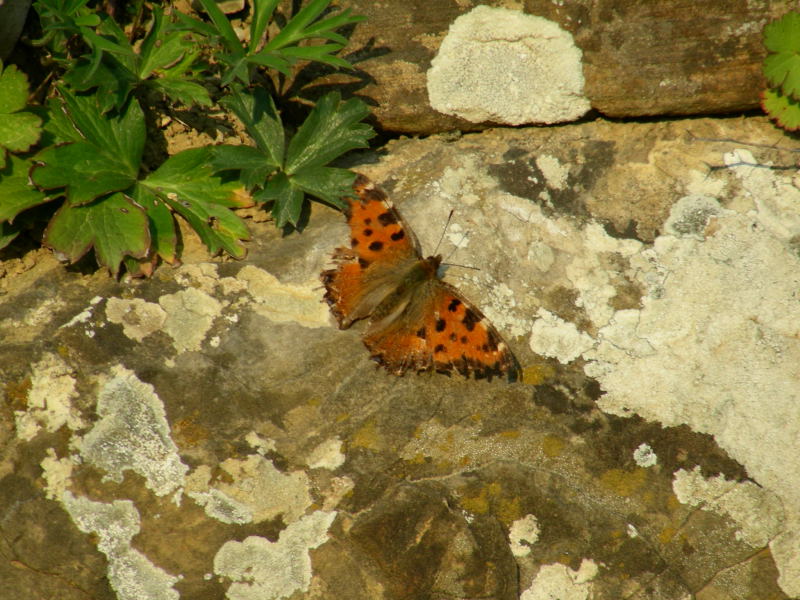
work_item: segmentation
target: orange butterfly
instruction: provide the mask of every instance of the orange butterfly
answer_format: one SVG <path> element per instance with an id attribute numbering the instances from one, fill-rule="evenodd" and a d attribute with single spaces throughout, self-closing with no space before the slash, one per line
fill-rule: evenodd
<path id="1" fill-rule="evenodd" d="M 510 349 L 484 315 L 453 287 L 441 280 L 437 271 L 442 259 L 441 254 L 423 259 L 416 238 L 384 192 L 362 175 L 358 175 L 353 186 L 358 198 L 345 198 L 349 205 L 345 210 L 351 233 L 351 248 L 337 248 L 333 255 L 337 268 L 321 272 L 321 278 L 326 288 L 325 298 L 341 329 L 349 328 L 356 320 L 369 319 L 363 340 L 376 361 L 394 374 L 401 375 L 410 370 L 420 372 L 433 370 L 445 373 L 455 370 L 467 377 L 473 375 L 477 378 L 506 374 L 511 382 L 520 375 L 519 365 Z"/>

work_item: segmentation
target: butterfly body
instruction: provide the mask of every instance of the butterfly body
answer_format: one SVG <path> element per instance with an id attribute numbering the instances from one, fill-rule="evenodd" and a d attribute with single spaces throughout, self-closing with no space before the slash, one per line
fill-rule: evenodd
<path id="1" fill-rule="evenodd" d="M 456 289 L 440 279 L 441 254 L 423 258 L 415 236 L 383 192 L 360 174 L 354 184 L 356 198 L 347 198 L 349 206 L 345 212 L 351 232 L 351 248 L 337 248 L 333 256 L 338 268 L 325 271 L 320 275 L 326 288 L 325 298 L 342 330 L 363 319 L 368 321 L 363 340 L 375 360 L 393 373 L 401 375 L 408 371 L 436 371 L 448 373 L 453 369 L 466 376 L 489 377 L 506 373 L 513 381 L 519 374 L 518 363 L 501 337 L 478 309 L 472 306 Z"/>

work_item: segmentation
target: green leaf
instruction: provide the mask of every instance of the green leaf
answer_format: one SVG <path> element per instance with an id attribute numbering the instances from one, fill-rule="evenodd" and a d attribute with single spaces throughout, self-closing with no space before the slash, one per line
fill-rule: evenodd
<path id="1" fill-rule="evenodd" d="M 771 86 L 782 88 L 784 94 L 800 98 L 800 13 L 790 12 L 780 19 L 769 24 L 764 29 L 764 42 L 766 47 L 770 52 L 764 62 L 764 73 Z"/>
<path id="2" fill-rule="evenodd" d="M 214 0 L 198 0 L 216 28 L 215 33 L 222 38 L 227 48 L 231 53 L 244 54 L 244 51 L 238 37 L 227 18 L 218 6 Z"/>
<path id="3" fill-rule="evenodd" d="M 351 193 L 355 174 L 347 169 L 328 167 L 312 167 L 302 170 L 293 175 L 291 179 L 292 184 L 306 193 L 319 198 L 338 209 L 344 209 L 346 204 L 341 198 Z"/>
<path id="4" fill-rule="evenodd" d="M 11 222 L 20 213 L 27 209 L 43 203 L 48 200 L 43 194 L 31 186 L 28 182 L 29 163 L 12 155 L 7 165 L 0 173 L 0 222 Z"/>
<path id="5" fill-rule="evenodd" d="M 143 208 L 148 218 L 151 243 L 151 251 L 155 253 L 165 261 L 172 264 L 177 260 L 178 238 L 175 221 L 172 213 L 165 203 L 143 185 L 137 185 L 134 190 L 133 198 L 137 205 Z"/>
<path id="6" fill-rule="evenodd" d="M 322 97 L 292 139 L 288 147 L 285 164 L 285 171 L 290 175 L 302 169 L 315 166 L 323 166 L 335 158 L 354 148 L 368 147 L 367 140 L 375 135 L 370 125 L 358 122 L 369 114 L 366 104 L 355 97 L 343 103 L 338 92 L 331 92 Z"/>
<path id="7" fill-rule="evenodd" d="M 73 264 L 93 246 L 99 264 L 107 268 L 115 276 L 125 255 L 137 258 L 146 257 L 150 244 L 150 240 L 147 217 L 142 209 L 136 206 L 121 193 L 115 193 L 79 207 L 65 202 L 50 222 L 46 230 L 44 243 Z"/>
<path id="8" fill-rule="evenodd" d="M 282 49 L 281 53 L 296 59 L 322 62 L 334 66 L 345 68 L 349 68 L 350 64 L 346 61 L 338 57 L 334 56 L 329 53 L 341 50 L 342 44 L 323 44 L 321 45 L 291 47 Z"/>
<path id="9" fill-rule="evenodd" d="M 256 88 L 251 95 L 240 89 L 234 88 L 229 95 L 221 100 L 220 104 L 232 112 L 240 119 L 259 150 L 264 154 L 264 161 L 270 166 L 277 167 L 283 165 L 285 137 L 283 126 L 271 96 L 262 88 Z"/>
<path id="10" fill-rule="evenodd" d="M 0 169 L 5 165 L 6 150 L 13 152 L 21 152 L 27 150 L 38 141 L 41 134 L 41 119 L 36 115 L 21 111 L 25 108 L 28 91 L 27 77 L 14 66 L 8 66 L 4 69 L 0 61 Z"/>
<path id="11" fill-rule="evenodd" d="M 6 222 L 0 222 L 0 249 L 2 249 L 9 245 L 19 234 L 21 231 L 20 226 Z"/>
<path id="12" fill-rule="evenodd" d="M 152 80 L 150 84 L 153 88 L 159 90 L 168 97 L 174 101 L 181 103 L 187 106 L 194 104 L 205 106 L 211 106 L 212 102 L 207 89 L 201 85 L 194 82 L 176 78 L 169 78 L 165 77 Z"/>
<path id="13" fill-rule="evenodd" d="M 258 49 L 275 8 L 280 0 L 260 0 L 254 2 L 254 15 L 251 23 L 249 48 L 250 54 Z"/>
<path id="14" fill-rule="evenodd" d="M 290 69 L 291 63 L 284 58 L 275 54 L 265 52 L 261 52 L 247 57 L 246 62 L 274 69 L 287 76 L 290 76 Z"/>
<path id="15" fill-rule="evenodd" d="M 107 118 L 100 114 L 91 97 L 74 96 L 65 90 L 61 90 L 72 123 L 82 135 L 82 140 L 68 144 L 49 148 L 37 155 L 37 160 L 45 164 L 33 170 L 33 178 L 37 185 L 45 189 L 66 187 L 68 203 L 75 205 L 85 204 L 107 193 L 124 190 L 132 185 L 137 177 L 145 139 L 145 126 L 142 112 L 137 102 L 130 102 L 123 114 L 115 118 Z"/>
<path id="16" fill-rule="evenodd" d="M 265 49 L 276 50 L 297 42 L 305 38 L 303 30 L 321 14 L 327 7 L 330 3 L 330 0 L 311 0 L 297 13 L 265 47 Z"/>
<path id="17" fill-rule="evenodd" d="M 249 233 L 242 220 L 228 208 L 252 206 L 252 200 L 236 194 L 242 185 L 236 181 L 225 183 L 219 178 L 211 175 L 211 162 L 213 154 L 210 148 L 199 148 L 184 151 L 171 157 L 156 171 L 139 183 L 187 220 L 213 255 L 222 249 L 237 258 L 244 257 L 245 250 L 240 241 L 249 239 Z"/>
<path id="18" fill-rule="evenodd" d="M 765 90 L 762 94 L 762 107 L 769 117 L 777 122 L 780 127 L 790 131 L 796 131 L 800 129 L 800 101 L 797 100 L 783 94 L 778 88 Z"/>
<path id="19" fill-rule="evenodd" d="M 304 200 L 303 190 L 294 186 L 285 173 L 278 173 L 270 180 L 265 188 L 256 196 L 256 200 L 260 202 L 274 201 L 271 212 L 277 227 L 282 228 L 289 224 L 296 226 L 301 216 Z"/>
<path id="20" fill-rule="evenodd" d="M 239 180 L 248 190 L 261 185 L 275 171 L 276 167 L 269 164 L 265 156 L 259 149 L 248 146 L 219 145 L 214 147 L 214 158 L 212 164 L 214 172 L 219 172 L 229 170 L 240 170 Z"/>

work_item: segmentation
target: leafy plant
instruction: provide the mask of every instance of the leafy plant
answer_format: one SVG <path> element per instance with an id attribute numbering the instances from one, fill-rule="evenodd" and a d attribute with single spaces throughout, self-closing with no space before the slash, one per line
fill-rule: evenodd
<path id="1" fill-rule="evenodd" d="M 43 242 L 65 260 L 73 263 L 93 249 L 99 263 L 115 275 L 124 266 L 132 274 L 149 275 L 158 259 L 171 263 L 178 260 L 179 240 L 176 217 L 182 217 L 213 253 L 223 251 L 240 259 L 249 234 L 244 222 L 231 209 L 266 203 L 279 227 L 298 226 L 308 195 L 340 208 L 340 197 L 349 191 L 354 174 L 328 164 L 350 149 L 365 147 L 374 131 L 361 121 L 369 111 L 357 98 L 343 101 L 338 93 L 325 94 L 299 126 L 285 125 L 271 96 L 263 88 L 246 86 L 259 69 L 272 69 L 285 75 L 297 60 L 314 60 L 335 66 L 349 66 L 334 54 L 347 42 L 335 29 L 362 20 L 346 11 L 325 17 L 330 0 L 311 0 L 268 41 L 264 39 L 279 0 L 254 0 L 250 42 L 241 45 L 226 17 L 211 0 L 200 0 L 212 21 L 207 24 L 176 12 L 169 18 L 157 6 L 141 40 L 131 39 L 113 19 L 87 10 L 87 0 L 37 0 L 35 4 L 43 26 L 43 43 L 63 72 L 53 89 L 50 101 L 39 110 L 45 121 L 25 109 L 28 82 L 13 66 L 0 73 L 0 249 L 17 235 L 25 219 L 48 210 L 29 210 L 50 201 L 55 212 L 46 227 Z M 225 84 L 219 104 L 238 117 L 253 140 L 253 146 L 210 146 L 182 151 L 151 167 L 143 163 L 148 142 L 145 122 L 156 113 L 142 90 L 153 89 L 178 102 L 208 107 L 212 101 L 198 73 L 201 48 L 186 37 L 199 34 L 209 37 L 209 61 Z M 331 43 L 303 45 L 312 39 Z"/>
<path id="2" fill-rule="evenodd" d="M 764 42 L 769 53 L 763 64 L 763 72 L 770 86 L 762 95 L 762 107 L 782 128 L 793 131 L 800 129 L 800 13 L 790 12 L 781 18 L 767 25 L 764 30 Z"/>
<path id="3" fill-rule="evenodd" d="M 103 112 L 124 106 L 133 90 L 148 88 L 157 90 L 176 102 L 211 106 L 211 100 L 207 90 L 196 81 L 195 69 L 199 51 L 194 43 L 188 39 L 185 32 L 169 23 L 159 7 L 154 8 L 149 29 L 137 49 L 130 43 L 122 29 L 108 16 L 82 15 L 85 0 L 38 0 L 38 4 L 54 24 L 53 30 L 62 34 L 57 36 L 49 31 L 42 41 L 54 41 L 70 35 L 80 35 L 90 51 L 88 55 L 80 56 L 62 78 L 75 92 L 96 89 L 96 97 Z M 73 18 L 74 12 L 82 16 Z"/>
<path id="4" fill-rule="evenodd" d="M 146 261 L 157 256 L 168 262 L 176 261 L 177 233 L 173 212 L 186 218 L 213 254 L 223 249 L 235 257 L 243 257 L 244 249 L 239 241 L 250 238 L 245 225 L 229 208 L 249 206 L 253 203 L 245 196 L 237 193 L 239 182 L 225 183 L 211 171 L 212 147 L 186 150 L 169 158 L 153 173 L 140 178 L 139 171 L 146 137 L 144 117 L 138 103 L 132 102 L 113 119 L 102 115 L 91 97 L 77 96 L 61 88 L 61 110 L 50 110 L 54 120 L 47 127 L 63 143 L 43 150 L 35 158 L 41 165 L 32 172 L 33 181 L 40 187 L 64 196 L 64 202 L 50 223 L 45 234 L 45 243 L 73 263 L 94 246 L 100 264 L 116 274 L 125 255 Z"/>
<path id="5" fill-rule="evenodd" d="M 312 0 L 287 22 L 277 35 L 268 41 L 265 40 L 267 29 L 279 0 L 255 0 L 254 12 L 249 31 L 249 40 L 246 44 L 240 41 L 229 21 L 214 0 L 199 0 L 212 22 L 208 24 L 180 14 L 178 18 L 184 25 L 224 47 L 224 51 L 217 54 L 216 58 L 226 66 L 221 83 L 226 86 L 236 79 L 246 85 L 250 84 L 253 71 L 259 67 L 271 68 L 285 75 L 290 75 L 289 67 L 298 60 L 316 61 L 338 67 L 351 68 L 351 64 L 334 54 L 347 45 L 347 40 L 334 30 L 362 21 L 364 17 L 351 15 L 350 9 L 320 20 L 320 16 L 328 7 L 330 0 Z M 302 41 L 324 39 L 331 43 L 300 46 Z"/>
<path id="6" fill-rule="evenodd" d="M 39 140 L 41 132 L 41 118 L 25 110 L 28 92 L 27 77 L 12 65 L 4 68 L 0 61 L 0 248 L 6 247 L 20 232 L 19 225 L 14 223 L 15 217 L 21 212 L 45 201 L 44 195 L 30 186 L 28 182 L 29 162 L 11 154 L 25 152 Z"/>
<path id="7" fill-rule="evenodd" d="M 349 170 L 327 166 L 330 161 L 352 149 L 367 146 L 367 141 L 374 133 L 370 126 L 360 122 L 369 113 L 366 105 L 355 98 L 342 103 L 340 94 L 332 92 L 322 97 L 287 145 L 283 125 L 270 96 L 262 89 L 256 89 L 251 96 L 236 88 L 221 102 L 242 121 L 255 146 L 218 146 L 214 166 L 219 171 L 235 169 L 241 171 L 241 179 L 250 189 L 261 188 L 253 196 L 257 202 L 271 203 L 271 212 L 277 227 L 298 226 L 307 193 L 339 208 L 345 207 L 340 198 L 350 190 L 354 176 Z"/>

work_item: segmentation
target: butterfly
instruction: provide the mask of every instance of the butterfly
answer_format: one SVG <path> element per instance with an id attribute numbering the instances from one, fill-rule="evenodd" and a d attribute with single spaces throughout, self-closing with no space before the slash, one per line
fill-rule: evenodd
<path id="1" fill-rule="evenodd" d="M 477 378 L 506 375 L 511 382 L 519 378 L 519 364 L 508 346 L 485 316 L 457 290 L 439 277 L 440 255 L 423 258 L 416 237 L 382 190 L 363 175 L 358 175 L 353 185 L 355 197 L 345 197 L 345 213 L 350 230 L 350 248 L 337 248 L 332 255 L 337 267 L 320 273 L 326 291 L 324 297 L 341 329 L 348 329 L 355 321 L 368 320 L 363 340 L 373 359 L 393 374 L 402 375 L 409 371 L 457 372 L 467 377 L 473 375 Z"/>

